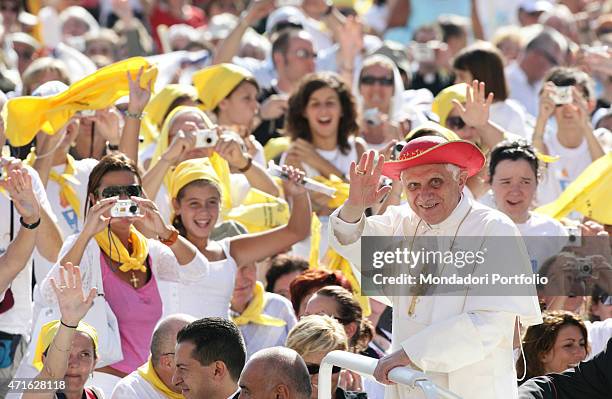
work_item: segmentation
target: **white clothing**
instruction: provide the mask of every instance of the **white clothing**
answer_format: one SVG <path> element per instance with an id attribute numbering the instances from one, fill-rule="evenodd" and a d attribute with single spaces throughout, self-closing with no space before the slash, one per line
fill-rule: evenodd
<path id="1" fill-rule="evenodd" d="M 536 273 L 545 261 L 551 257 L 557 255 L 568 242 L 568 233 L 561 223 L 554 219 L 531 211 L 528 220 L 524 223 L 516 224 L 522 236 L 526 238 L 525 243 L 531 260 L 532 270 Z M 529 237 L 538 237 L 530 240 Z"/>
<path id="2" fill-rule="evenodd" d="M 277 346 L 284 346 L 289 332 L 297 322 L 291 302 L 282 296 L 274 293 L 266 292 L 264 294 L 265 305 L 262 313 L 285 321 L 287 325 L 279 327 L 250 323 L 238 326 L 243 336 L 247 351 L 247 357 L 262 349 Z M 234 318 L 238 316 L 237 312 L 229 311 Z"/>
<path id="3" fill-rule="evenodd" d="M 606 348 L 607 343 L 610 338 L 612 338 L 612 319 L 605 319 L 607 320 L 593 322 L 585 321 L 585 325 L 587 329 L 588 334 L 587 334 L 589 343 L 591 348 L 591 351 L 585 360 L 589 360 Z"/>
<path id="4" fill-rule="evenodd" d="M 226 259 L 218 261 L 207 262 L 207 264 L 193 264 L 186 268 L 188 273 L 198 276 L 197 280 L 191 279 L 191 283 L 160 282 L 160 294 L 164 300 L 164 313 L 162 317 L 178 313 L 188 314 L 197 318 L 210 317 L 220 317 L 228 319 L 231 299 L 234 287 L 237 270 L 237 264 L 230 254 L 230 239 L 225 239 L 218 242 L 223 249 Z M 192 267 L 198 269 L 194 271 L 187 270 Z"/>
<path id="5" fill-rule="evenodd" d="M 32 261 L 28 259 L 27 264 L 21 272 L 19 272 L 11 284 L 11 288 L 14 299 L 14 306 L 0 316 L 0 331 L 12 334 L 17 334 L 24 335 L 28 340 L 31 332 L 32 314 L 32 298 L 31 294 L 32 270 Z M 7 222 L 0 223 L 0 255 L 4 254 L 11 241 L 11 226 L 14 226 L 13 239 L 16 237 L 21 227 L 20 220 L 20 216 L 16 208 L 13 208 L 13 219 L 10 221 L 11 209 L 11 203 L 7 192 L 0 192 L 0 214 L 4 217 Z M 41 181 L 38 174 L 33 168 L 26 166 L 25 168 L 31 176 L 33 190 L 40 204 L 49 214 L 54 221 L 56 220 Z M 34 255 L 38 255 L 38 251 L 34 250 Z"/>
<path id="6" fill-rule="evenodd" d="M 519 316 L 523 325 L 540 324 L 542 320 L 534 286 L 532 296 L 426 296 L 416 298 L 415 312 L 410 316 L 408 310 L 413 298 L 409 296 L 393 296 L 389 298 L 393 305 L 393 324 L 392 351 L 403 349 L 411 360 L 429 376 L 432 381 L 462 397 L 472 399 L 487 398 L 518 398 L 512 346 L 515 318 Z M 502 270 L 515 270 L 517 274 L 531 272 L 527 252 L 516 227 L 506 215 L 486 207 L 463 196 L 456 208 L 446 220 L 435 226 L 420 222 L 420 218 L 403 206 L 391 206 L 382 216 L 362 217 L 357 223 L 346 223 L 338 217 L 341 207 L 330 216 L 330 245 L 351 262 L 354 272 L 359 276 L 361 268 L 361 248 L 360 237 L 365 236 L 436 236 L 440 247 L 450 248 L 452 236 L 477 236 L 474 241 L 482 241 L 481 248 L 487 248 L 490 236 L 505 236 L 507 241 L 504 248 L 496 247 L 495 259 L 508 262 Z M 402 399 L 423 397 L 421 392 L 405 386 L 390 386 L 385 397 Z"/>
<path id="7" fill-rule="evenodd" d="M 342 153 L 338 147 L 333 150 L 326 150 L 316 149 L 317 153 L 340 171 L 344 175 L 348 176 L 351 162 L 358 160 L 358 156 L 355 139 L 352 136 L 348 141 L 350 148 L 346 154 Z M 321 175 L 317 170 L 306 163 L 302 161 L 302 168 L 306 175 L 306 177 L 315 177 Z M 286 152 L 282 154 L 279 164 L 284 165 L 287 154 Z"/>
<path id="8" fill-rule="evenodd" d="M 561 157 L 558 161 L 548 164 L 550 176 L 556 183 L 556 188 L 559 194 L 566 189 L 568 185 L 576 179 L 593 161 L 591 157 L 586 139 L 583 139 L 580 145 L 575 148 L 568 148 L 563 146 L 558 140 L 556 132 L 549 134 L 545 134 L 543 141 L 547 148 L 550 155 Z M 557 199 L 555 196 L 552 200 Z"/>
<path id="9" fill-rule="evenodd" d="M 518 63 L 515 62 L 506 67 L 505 71 L 507 83 L 510 90 L 510 98 L 517 101 L 524 107 L 528 114 L 537 117 L 539 104 L 539 94 L 542 87 L 542 81 L 535 82 L 534 84 L 530 84 L 524 72 L 520 67 Z"/>
<path id="10" fill-rule="evenodd" d="M 198 251 L 192 261 L 185 265 L 180 265 L 170 248 L 156 240 L 152 239 L 147 239 L 152 275 L 159 283 L 160 280 L 182 282 L 192 282 L 200 277 L 198 271 L 201 270 L 197 265 L 208 265 L 207 259 Z M 92 238 L 88 243 L 83 254 L 80 265 L 83 289 L 86 294 L 93 287 L 94 273 L 94 268 L 101 268 L 100 261 L 101 250 L 95 239 Z M 60 266 L 59 262 L 55 264 L 45 280 L 41 284 L 41 295 L 43 303 L 48 306 L 55 306 L 58 302 L 51 285 L 50 278 L 53 277 L 59 282 L 59 270 Z M 59 254 L 58 259 L 62 259 L 75 243 L 79 235 L 72 235 L 66 239 Z M 166 298 L 162 297 L 162 304 Z"/>
<path id="11" fill-rule="evenodd" d="M 139 399 L 143 398 L 152 399 L 167 399 L 167 397 L 159 391 L 139 374 L 138 370 L 137 369 L 119 381 L 112 392 L 111 399 Z"/>
<path id="12" fill-rule="evenodd" d="M 489 120 L 503 128 L 504 130 L 531 141 L 532 132 L 528 132 L 526 125 L 526 117 L 524 109 L 516 101 L 509 99 L 493 103 L 490 108 L 490 115 Z"/>

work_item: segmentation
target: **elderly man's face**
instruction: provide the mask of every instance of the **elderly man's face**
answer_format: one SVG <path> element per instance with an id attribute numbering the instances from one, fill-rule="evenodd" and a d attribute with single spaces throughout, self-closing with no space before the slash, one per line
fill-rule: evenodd
<path id="1" fill-rule="evenodd" d="M 271 370 L 266 370 L 266 366 L 255 360 L 247 363 L 247 364 L 242 372 L 239 380 L 240 394 L 239 399 L 262 399 L 274 397 L 273 392 L 274 384 L 270 382 L 271 376 L 266 374 Z"/>
<path id="2" fill-rule="evenodd" d="M 452 212 L 458 204 L 461 194 L 467 178 L 467 172 L 461 171 L 458 176 L 453 176 L 453 174 L 445 164 L 432 164 L 417 166 L 404 170 L 401 175 L 401 181 L 407 196 L 410 206 L 416 214 L 429 224 L 438 224 L 445 220 Z"/>

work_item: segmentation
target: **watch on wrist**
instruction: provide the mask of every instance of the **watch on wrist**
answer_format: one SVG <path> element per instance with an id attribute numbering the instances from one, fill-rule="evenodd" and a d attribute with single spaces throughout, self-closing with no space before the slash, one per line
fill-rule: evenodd
<path id="1" fill-rule="evenodd" d="M 159 241 L 164 244 L 168 246 L 172 246 L 178 239 L 179 235 L 179 231 L 171 225 L 170 230 L 172 231 L 169 237 L 164 239 L 165 238 L 158 237 Z"/>
<path id="2" fill-rule="evenodd" d="M 245 167 L 237 169 L 240 171 L 238 172 L 244 173 L 248 171 L 251 168 L 253 160 L 251 156 L 249 155 L 247 155 L 247 163 Z"/>
<path id="3" fill-rule="evenodd" d="M 22 216 L 20 218 L 20 223 L 24 228 L 32 230 L 36 229 L 40 224 L 41 220 L 40 216 L 39 219 L 35 222 L 31 224 L 27 224 L 24 220 Z"/>

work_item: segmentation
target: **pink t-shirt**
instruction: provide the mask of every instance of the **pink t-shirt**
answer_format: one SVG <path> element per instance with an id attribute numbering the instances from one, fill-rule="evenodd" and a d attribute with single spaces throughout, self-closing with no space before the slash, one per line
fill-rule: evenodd
<path id="1" fill-rule="evenodd" d="M 148 361 L 150 349 L 150 343 L 155 326 L 162 315 L 162 302 L 155 277 L 151 276 L 150 280 L 142 287 L 135 289 L 128 283 L 120 279 L 111 269 L 101 253 L 100 260 L 105 297 L 116 317 L 118 322 L 123 355 L 123 360 L 111 366 L 115 369 L 129 374 Z M 152 264 L 149 259 L 148 265 Z"/>

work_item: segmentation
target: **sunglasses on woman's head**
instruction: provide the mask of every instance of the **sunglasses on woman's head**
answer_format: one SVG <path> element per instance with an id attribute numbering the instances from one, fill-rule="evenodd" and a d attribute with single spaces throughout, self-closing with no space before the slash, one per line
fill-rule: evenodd
<path id="1" fill-rule="evenodd" d="M 458 116 L 454 116 L 452 117 L 448 117 L 446 121 L 446 126 L 452 130 L 459 130 L 463 129 L 466 125 L 462 118 Z"/>
<path id="2" fill-rule="evenodd" d="M 307 367 L 309 375 L 314 375 L 319 374 L 320 365 L 316 364 L 307 364 Z M 332 369 L 332 374 L 336 374 L 340 372 L 342 370 L 341 367 L 337 366 L 333 366 Z"/>
<path id="3" fill-rule="evenodd" d="M 103 198 L 120 197 L 118 196 L 125 195 L 132 198 L 132 196 L 139 197 L 142 193 L 142 189 L 140 185 L 129 185 L 121 186 L 118 185 L 114 186 L 109 186 L 103 189 L 100 195 Z"/>
<path id="4" fill-rule="evenodd" d="M 360 79 L 360 84 L 365 85 L 373 85 L 376 83 L 378 83 L 383 86 L 393 86 L 394 82 L 393 78 L 392 78 L 369 76 L 365 75 L 367 76 L 362 76 Z"/>

